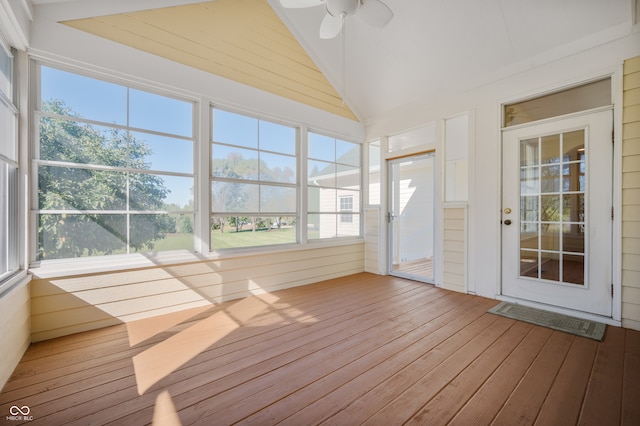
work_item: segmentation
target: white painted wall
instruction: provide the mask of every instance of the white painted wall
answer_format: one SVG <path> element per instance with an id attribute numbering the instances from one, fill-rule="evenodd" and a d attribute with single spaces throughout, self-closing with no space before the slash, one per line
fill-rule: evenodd
<path id="1" fill-rule="evenodd" d="M 597 40 L 590 40 L 590 45 L 564 46 L 553 55 L 542 58 L 534 58 L 527 64 L 522 64 L 516 69 L 505 70 L 501 78 L 470 91 L 455 94 L 439 99 L 427 99 L 389 113 L 386 117 L 367 123 L 367 141 L 394 134 L 432 120 L 439 120 L 469 111 L 474 114 L 475 145 L 470 147 L 469 168 L 469 200 L 468 221 L 469 231 L 468 266 L 469 288 L 475 288 L 477 294 L 488 297 L 494 297 L 499 293 L 500 275 L 500 177 L 500 105 L 504 102 L 520 99 L 578 83 L 595 77 L 613 74 L 618 104 L 621 104 L 621 67 L 624 60 L 640 54 L 640 32 L 635 31 L 611 41 L 604 40 L 600 45 Z M 621 132 L 620 121 L 616 121 L 617 133 Z M 616 105 L 616 115 L 620 115 L 620 105 Z M 557 52 L 565 52 L 563 57 Z"/>

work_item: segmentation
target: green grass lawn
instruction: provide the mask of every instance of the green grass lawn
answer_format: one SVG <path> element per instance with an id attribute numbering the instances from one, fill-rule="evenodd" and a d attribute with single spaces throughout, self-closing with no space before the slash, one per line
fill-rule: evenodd
<path id="1" fill-rule="evenodd" d="M 292 243 L 296 243 L 296 232 L 295 227 L 291 227 L 278 229 L 268 229 L 252 231 L 248 230 L 237 232 L 235 230 L 229 231 L 227 226 L 227 230 L 222 233 L 218 230 L 211 231 L 211 239 L 212 249 L 216 249 L 233 248 L 255 246 L 270 245 Z"/>

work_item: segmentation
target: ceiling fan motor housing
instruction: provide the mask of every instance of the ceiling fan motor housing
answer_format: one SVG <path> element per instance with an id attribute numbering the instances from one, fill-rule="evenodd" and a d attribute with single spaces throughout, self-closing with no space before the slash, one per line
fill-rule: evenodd
<path id="1" fill-rule="evenodd" d="M 352 15 L 356 12 L 360 5 L 360 0 L 326 0 L 326 6 L 327 12 L 331 15 L 335 17 L 346 16 Z"/>

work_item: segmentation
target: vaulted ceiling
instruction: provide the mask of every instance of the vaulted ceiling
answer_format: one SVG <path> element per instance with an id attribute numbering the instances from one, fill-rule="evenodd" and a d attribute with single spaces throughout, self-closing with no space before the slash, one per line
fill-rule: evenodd
<path id="1" fill-rule="evenodd" d="M 346 19 L 346 63 L 342 62 L 342 38 L 323 40 L 318 37 L 318 29 L 326 12 L 323 6 L 300 9 L 284 9 L 278 0 L 220 0 L 207 2 L 183 0 L 111 0 L 106 14 L 103 0 L 31 0 L 36 7 L 77 6 L 67 19 L 59 19 L 68 25 L 198 68 L 344 116 L 370 122 L 387 113 L 430 98 L 436 98 L 470 89 L 610 41 L 629 32 L 632 18 L 632 0 L 383 0 L 394 12 L 393 20 L 382 29 L 371 27 L 356 16 Z"/>

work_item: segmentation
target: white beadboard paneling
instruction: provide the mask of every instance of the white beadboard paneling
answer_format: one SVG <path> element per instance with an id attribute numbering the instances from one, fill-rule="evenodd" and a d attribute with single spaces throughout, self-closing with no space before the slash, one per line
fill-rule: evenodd
<path id="1" fill-rule="evenodd" d="M 0 389 L 4 386 L 16 366 L 24 354 L 30 343 L 30 322 L 29 289 L 28 278 L 25 278 L 0 298 Z"/>
<path id="2" fill-rule="evenodd" d="M 249 295 L 269 292 L 352 274 L 364 271 L 365 254 L 363 242 L 353 244 L 206 261 L 178 265 L 75 276 L 34 279 L 32 290 L 32 340 L 37 341 L 130 321 L 245 297 Z"/>
<path id="3" fill-rule="evenodd" d="M 466 235 L 466 208 L 459 208 L 445 207 L 444 212 L 444 229 L 443 256 L 444 278 L 442 287 L 454 291 L 463 292 L 467 292 L 466 283 L 467 266 L 466 257 L 466 248 L 467 244 Z"/>

